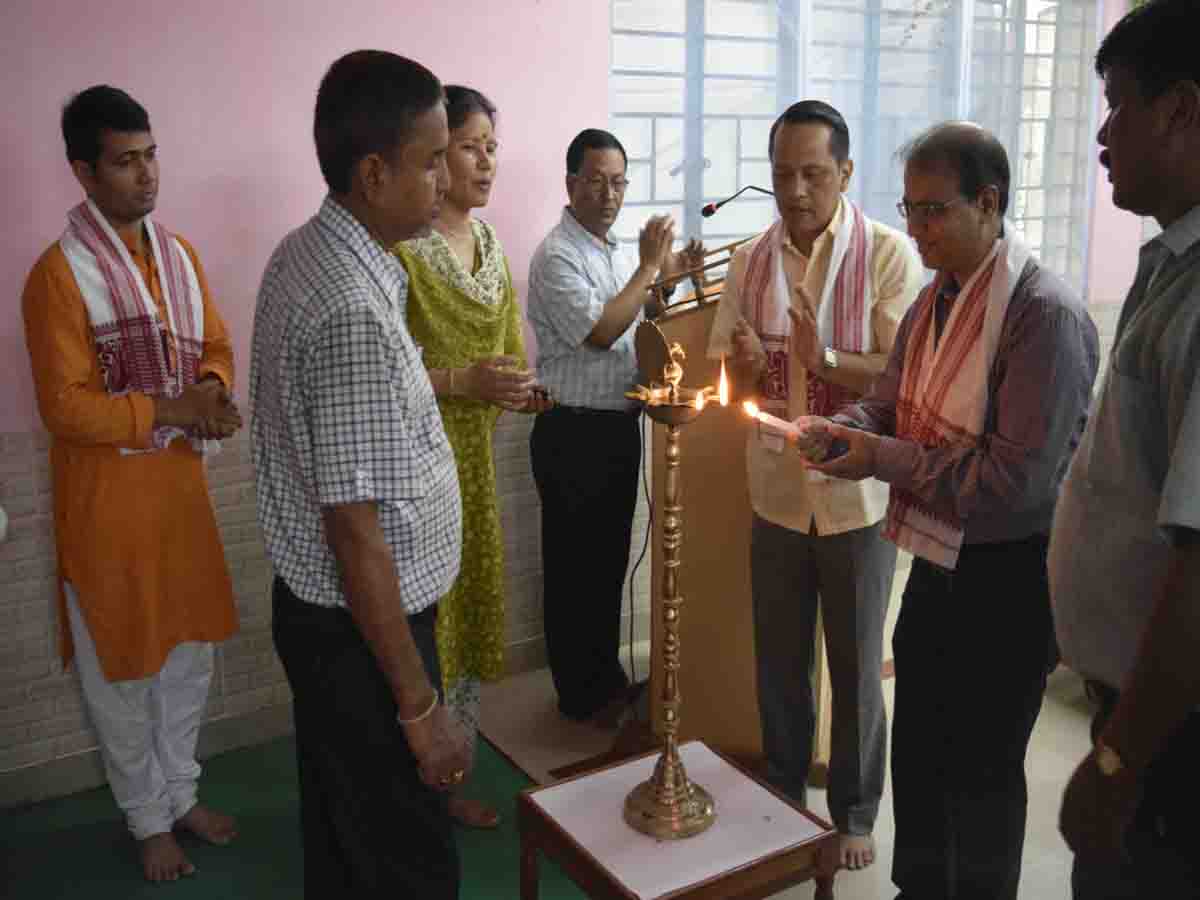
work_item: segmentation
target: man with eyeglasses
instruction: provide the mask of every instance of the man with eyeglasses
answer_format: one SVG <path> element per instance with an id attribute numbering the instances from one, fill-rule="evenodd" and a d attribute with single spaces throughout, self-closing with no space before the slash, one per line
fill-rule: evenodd
<path id="1" fill-rule="evenodd" d="M 648 289 L 657 275 L 678 272 L 699 261 L 703 249 L 694 241 L 674 254 L 675 222 L 668 216 L 653 216 L 640 232 L 636 262 L 609 232 L 620 212 L 628 185 L 626 153 L 617 138 L 604 130 L 586 129 L 571 142 L 566 154 L 568 203 L 559 222 L 537 249 L 531 261 L 527 315 L 536 336 L 538 377 L 557 402 L 552 409 L 537 416 L 530 441 L 533 472 L 540 498 L 544 587 L 544 623 L 548 658 L 562 714 L 571 719 L 615 728 L 633 695 L 619 660 L 621 598 L 629 557 L 642 447 L 636 406 L 624 395 L 638 380 L 634 332 L 652 301 Z"/>
<path id="2" fill-rule="evenodd" d="M 816 470 L 843 479 L 878 478 L 891 486 L 884 534 L 915 556 L 893 639 L 896 679 L 891 774 L 896 828 L 892 876 L 904 900 L 943 898 L 1016 900 L 1028 802 L 1023 760 L 1050 670 L 1056 662 L 1046 572 L 1047 540 L 1059 486 L 1083 429 L 1099 356 L 1096 330 L 1077 294 L 1039 262 L 1005 218 L 1011 177 L 1006 151 L 994 136 L 971 122 L 936 125 L 905 146 L 904 198 L 899 204 L 925 265 L 937 272 L 901 324 L 886 370 L 866 397 L 827 422 L 805 422 L 835 444 Z"/>
<path id="3" fill-rule="evenodd" d="M 812 682 L 818 609 L 821 617 L 832 687 L 831 746 L 827 804 L 841 838 L 826 864 L 859 870 L 874 862 L 873 831 L 884 787 L 887 724 L 881 680 L 884 629 L 896 561 L 896 547 L 883 538 L 881 522 L 887 502 L 887 485 L 872 479 L 855 485 L 808 471 L 779 435 L 760 427 L 749 430 L 746 448 L 747 479 L 753 513 L 750 540 L 751 593 L 758 702 L 767 775 L 774 787 L 804 805 L 816 723 Z M 923 268 L 904 234 L 866 217 L 845 195 L 853 172 L 848 125 L 836 108 L 817 100 L 794 103 L 773 125 L 767 141 L 779 218 L 770 229 L 739 247 L 733 256 L 710 336 L 709 356 L 728 355 L 738 393 L 750 393 L 765 410 L 790 419 L 807 414 L 828 415 L 860 396 L 884 368 L 900 321 L 920 290 Z"/>

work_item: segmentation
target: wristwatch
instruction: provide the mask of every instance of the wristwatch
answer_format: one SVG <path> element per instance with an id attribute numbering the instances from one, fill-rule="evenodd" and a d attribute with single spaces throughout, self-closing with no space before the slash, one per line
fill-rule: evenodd
<path id="1" fill-rule="evenodd" d="M 831 369 L 837 369 L 839 363 L 837 350 L 831 347 L 825 347 L 823 351 L 823 367 Z"/>
<path id="2" fill-rule="evenodd" d="M 1124 770 L 1125 766 L 1124 762 L 1116 750 L 1101 741 L 1097 740 L 1095 744 L 1095 756 L 1096 764 L 1102 775 L 1106 777 L 1112 777 Z"/>

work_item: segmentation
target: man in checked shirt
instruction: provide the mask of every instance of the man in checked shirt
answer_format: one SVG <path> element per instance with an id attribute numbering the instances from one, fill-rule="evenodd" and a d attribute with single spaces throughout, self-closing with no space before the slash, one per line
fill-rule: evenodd
<path id="1" fill-rule="evenodd" d="M 334 62 L 318 89 L 314 129 L 318 158 L 330 191 L 314 218 L 284 238 L 268 263 L 257 301 L 252 350 L 253 451 L 260 522 L 274 569 L 274 640 L 293 692 L 300 784 L 305 890 L 307 897 L 413 897 L 447 900 L 458 896 L 459 862 L 445 791 L 463 780 L 471 762 L 465 739 L 440 702 L 434 630 L 437 600 L 448 591 L 460 568 L 461 506 L 455 463 L 420 354 L 405 326 L 406 275 L 388 247 L 428 230 L 448 184 L 446 115 L 441 84 L 430 71 L 410 60 L 382 51 L 357 51 Z"/>

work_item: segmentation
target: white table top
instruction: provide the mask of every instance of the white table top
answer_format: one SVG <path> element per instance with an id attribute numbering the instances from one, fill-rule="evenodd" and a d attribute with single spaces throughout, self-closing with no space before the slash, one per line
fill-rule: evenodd
<path id="1" fill-rule="evenodd" d="M 657 754 L 534 792 L 530 798 L 559 826 L 606 868 L 624 888 L 643 900 L 650 900 L 707 880 L 822 836 L 826 830 L 781 800 L 696 740 L 680 746 L 680 755 L 690 779 L 710 792 L 716 809 L 716 823 L 700 835 L 678 840 L 659 840 L 636 831 L 623 820 L 623 804 L 631 788 L 652 776 Z"/>

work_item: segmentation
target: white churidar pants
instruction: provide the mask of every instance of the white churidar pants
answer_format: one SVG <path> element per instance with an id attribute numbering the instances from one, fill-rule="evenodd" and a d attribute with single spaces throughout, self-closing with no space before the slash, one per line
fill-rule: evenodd
<path id="1" fill-rule="evenodd" d="M 64 583 L 70 627 L 75 646 L 75 663 L 80 675 L 86 707 L 98 737 L 109 785 L 135 839 L 140 840 L 167 831 L 196 804 L 201 768 L 194 756 L 213 669 L 214 652 L 212 643 L 185 642 L 172 649 L 159 673 L 144 679 L 113 682 L 106 680 L 71 584 Z"/>

